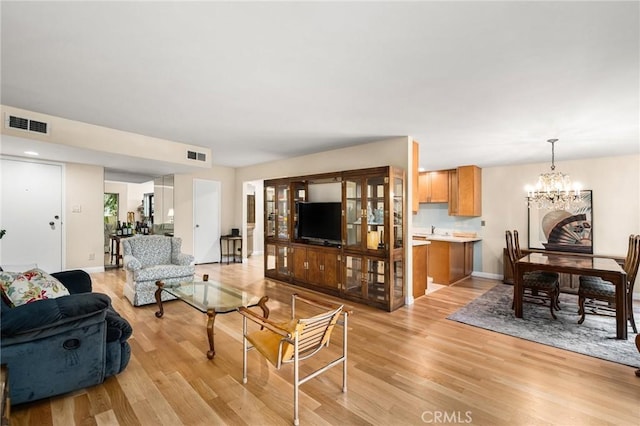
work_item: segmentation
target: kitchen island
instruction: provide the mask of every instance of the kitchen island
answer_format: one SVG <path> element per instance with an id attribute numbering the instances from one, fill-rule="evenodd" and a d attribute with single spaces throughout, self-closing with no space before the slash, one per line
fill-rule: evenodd
<path id="1" fill-rule="evenodd" d="M 481 240 L 481 238 L 475 237 L 463 237 L 452 235 L 424 234 L 414 234 L 414 239 L 419 238 L 431 242 L 429 249 L 428 264 L 429 275 L 433 278 L 433 282 L 438 284 L 449 285 L 461 280 L 471 275 L 473 271 L 473 259 L 474 243 Z"/>

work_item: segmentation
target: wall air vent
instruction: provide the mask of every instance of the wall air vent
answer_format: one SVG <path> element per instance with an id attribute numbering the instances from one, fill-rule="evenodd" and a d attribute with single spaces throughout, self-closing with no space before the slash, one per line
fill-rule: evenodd
<path id="1" fill-rule="evenodd" d="M 37 133 L 44 134 L 48 134 L 49 130 L 48 123 L 29 119 L 12 115 L 7 114 L 5 118 L 5 127 L 24 131 Z"/>
<path id="2" fill-rule="evenodd" d="M 206 160 L 206 154 L 204 153 L 197 152 L 188 150 L 187 153 L 187 159 L 192 160 L 201 161 L 205 162 Z"/>

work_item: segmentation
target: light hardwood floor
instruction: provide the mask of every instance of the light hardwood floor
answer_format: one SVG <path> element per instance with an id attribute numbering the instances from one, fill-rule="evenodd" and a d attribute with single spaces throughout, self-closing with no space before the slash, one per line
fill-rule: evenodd
<path id="1" fill-rule="evenodd" d="M 491 288 L 496 281 L 472 278 L 450 287 L 446 287 L 390 314 L 350 302 L 346 305 L 353 310 L 349 325 L 348 393 L 342 394 L 340 366 L 302 385 L 300 401 L 301 424 L 366 425 L 471 424 L 480 425 L 584 425 L 591 424 L 636 425 L 640 423 L 640 381 L 633 368 L 576 354 L 446 320 L 448 315 Z M 121 294 L 125 276 L 122 269 L 93 274 L 94 291 L 108 293 L 115 307 L 133 326 L 131 361 L 125 371 L 101 385 L 51 399 L 12 407 L 11 425 L 267 425 L 290 424 L 292 419 L 292 367 L 276 370 L 254 352 L 250 353 L 248 384 L 242 385 L 241 316 L 235 313 L 217 316 L 215 329 L 216 357 L 207 361 L 206 316 L 179 301 L 167 303 L 163 319 L 155 318 L 156 306 L 133 308 Z M 292 291 L 306 291 L 263 278 L 261 256 L 242 264 L 197 266 L 197 275 L 208 273 L 211 279 L 270 296 L 271 318 L 286 318 Z M 317 367 L 315 359 L 303 365 L 306 373 Z M 338 351 L 340 339 L 328 351 Z"/>

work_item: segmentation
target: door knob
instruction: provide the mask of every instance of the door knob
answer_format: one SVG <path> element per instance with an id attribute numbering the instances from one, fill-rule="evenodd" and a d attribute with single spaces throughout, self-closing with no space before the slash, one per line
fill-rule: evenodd
<path id="1" fill-rule="evenodd" d="M 54 226 L 54 222 L 52 221 L 50 221 L 49 224 L 50 226 Z"/>

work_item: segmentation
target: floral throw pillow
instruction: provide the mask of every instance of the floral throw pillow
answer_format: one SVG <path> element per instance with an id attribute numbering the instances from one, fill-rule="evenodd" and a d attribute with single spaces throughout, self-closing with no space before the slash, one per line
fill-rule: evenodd
<path id="1" fill-rule="evenodd" d="M 43 270 L 35 268 L 22 273 L 10 272 L 4 271 L 0 272 L 0 288 L 3 298 L 11 307 L 15 307 L 40 300 L 56 298 L 70 294 L 66 287 L 58 280 Z"/>

